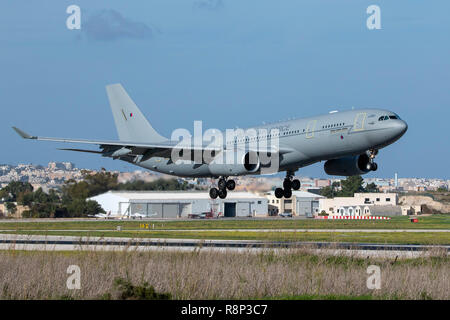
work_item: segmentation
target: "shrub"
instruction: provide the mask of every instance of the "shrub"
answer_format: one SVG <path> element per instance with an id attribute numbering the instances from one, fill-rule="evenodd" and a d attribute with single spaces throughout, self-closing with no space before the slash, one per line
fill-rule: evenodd
<path id="1" fill-rule="evenodd" d="M 145 282 L 141 285 L 136 286 L 132 284 L 130 280 L 122 278 L 116 278 L 114 282 L 114 286 L 119 292 L 119 299 L 126 300 L 130 299 L 135 300 L 167 300 L 171 299 L 171 295 L 168 293 L 159 293 L 155 291 L 154 287 Z"/>
<path id="2" fill-rule="evenodd" d="M 320 214 L 319 212 L 319 216 L 329 216 L 328 212 L 327 214 L 323 209 Z"/>

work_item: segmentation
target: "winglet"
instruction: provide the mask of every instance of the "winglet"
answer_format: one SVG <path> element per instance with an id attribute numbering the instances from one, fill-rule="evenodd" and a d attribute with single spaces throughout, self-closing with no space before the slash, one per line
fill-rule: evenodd
<path id="1" fill-rule="evenodd" d="M 15 127 L 12 127 L 16 132 L 17 133 L 23 138 L 26 139 L 37 139 L 37 137 L 36 136 L 32 136 L 21 130 Z"/>

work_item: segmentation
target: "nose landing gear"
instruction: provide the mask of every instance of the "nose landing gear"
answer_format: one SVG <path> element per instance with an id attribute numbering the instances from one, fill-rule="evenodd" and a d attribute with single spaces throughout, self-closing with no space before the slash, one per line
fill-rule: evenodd
<path id="1" fill-rule="evenodd" d="M 222 199 L 225 199 L 227 195 L 227 189 L 231 191 L 235 189 L 236 184 L 234 180 L 230 179 L 229 180 L 225 177 L 220 177 L 219 181 L 218 182 L 218 188 L 212 187 L 209 192 L 209 194 L 212 199 L 216 199 L 218 197 Z"/>
<path id="2" fill-rule="evenodd" d="M 301 185 L 299 180 L 297 179 L 293 179 L 294 173 L 293 171 L 287 171 L 286 176 L 286 177 L 283 182 L 283 188 L 276 188 L 275 191 L 275 197 L 278 198 L 283 198 L 281 197 L 290 198 L 292 195 L 292 189 L 295 190 L 299 190 Z"/>
<path id="3" fill-rule="evenodd" d="M 376 171 L 378 167 L 377 163 L 374 162 L 375 157 L 378 153 L 378 150 L 374 149 L 372 149 L 367 151 L 367 154 L 369 158 L 369 161 L 366 166 L 366 169 L 370 171 Z"/>

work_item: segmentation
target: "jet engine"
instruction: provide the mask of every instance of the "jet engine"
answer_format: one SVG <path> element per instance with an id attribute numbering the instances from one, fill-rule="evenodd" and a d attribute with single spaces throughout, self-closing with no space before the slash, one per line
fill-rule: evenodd
<path id="1" fill-rule="evenodd" d="M 212 175 L 222 176 L 226 176 L 243 175 L 257 172 L 260 168 L 260 161 L 259 157 L 257 153 L 252 151 L 246 152 L 231 150 L 225 150 L 215 157 L 209 164 L 209 170 Z"/>
<path id="2" fill-rule="evenodd" d="M 329 160 L 325 162 L 324 167 L 325 172 L 329 175 L 346 176 L 351 176 L 356 175 L 365 174 L 372 170 L 376 170 L 376 164 L 371 162 L 369 157 L 366 153 L 356 156 L 344 157 L 342 158 Z"/>

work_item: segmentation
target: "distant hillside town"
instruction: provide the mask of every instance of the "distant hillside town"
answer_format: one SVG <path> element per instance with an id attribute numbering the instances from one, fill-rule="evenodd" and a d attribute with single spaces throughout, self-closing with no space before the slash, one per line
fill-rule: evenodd
<path id="1" fill-rule="evenodd" d="M 102 168 L 97 171 L 77 168 L 72 162 L 50 162 L 46 167 L 32 164 L 0 165 L 0 218 L 80 218 L 84 217 L 131 218 L 184 218 L 204 214 L 220 217 L 234 217 L 295 216 L 307 218 L 355 218 L 403 216 L 413 215 L 450 213 L 450 202 L 449 181 L 440 179 L 398 178 L 396 174 L 392 179 L 372 178 L 365 179 L 360 176 L 351 176 L 344 179 L 325 179 L 305 177 L 298 177 L 302 186 L 288 198 L 278 198 L 273 190 L 283 184 L 283 175 L 271 176 L 248 176 L 236 178 L 237 187 L 226 200 L 211 199 L 207 191 L 213 181 L 209 179 L 182 179 L 142 170 L 130 172 L 108 171 Z"/>
<path id="2" fill-rule="evenodd" d="M 30 164 L 6 165 L 0 165 L 0 189 L 6 186 L 13 181 L 27 182 L 31 184 L 35 190 L 41 188 L 46 192 L 51 189 L 60 189 L 66 181 L 73 180 L 77 182 L 81 181 L 83 178 L 83 172 L 87 170 L 93 173 L 97 172 L 100 170 L 82 169 L 76 168 L 75 164 L 70 162 L 49 162 L 47 166 Z M 112 173 L 118 173 L 118 182 L 125 182 L 137 180 L 141 180 L 149 182 L 161 177 L 161 175 L 148 171 L 137 170 L 132 172 L 126 172 L 112 171 Z"/>
<path id="3" fill-rule="evenodd" d="M 83 171 L 89 170 L 93 173 L 98 172 L 95 170 L 77 168 L 74 163 L 68 162 L 49 162 L 47 166 L 30 164 L 6 165 L 0 165 L 0 187 L 3 188 L 12 181 L 29 182 L 35 190 L 41 188 L 46 192 L 51 189 L 60 189 L 65 182 L 69 180 L 81 181 L 83 177 Z M 434 191 L 442 189 L 450 189 L 450 180 L 439 179 L 415 178 L 399 178 L 395 176 L 391 178 L 364 178 L 366 184 L 375 184 L 380 192 L 387 192 L 396 191 L 411 192 Z M 273 177 L 261 176 L 257 177 L 247 176 L 238 178 L 238 183 L 236 189 L 238 191 L 264 192 L 282 184 L 282 177 L 272 176 Z M 137 170 L 130 172 L 111 171 L 118 174 L 118 181 L 122 183 L 138 180 L 149 182 L 166 176 L 146 170 Z M 298 177 L 301 183 L 302 189 L 307 189 L 310 191 L 319 190 L 325 187 L 329 187 L 335 182 L 340 182 L 342 179 L 326 179 L 306 177 Z M 191 184 L 195 184 L 200 187 L 204 186 L 206 188 L 209 184 L 208 179 L 198 179 L 196 180 L 187 180 Z"/>

